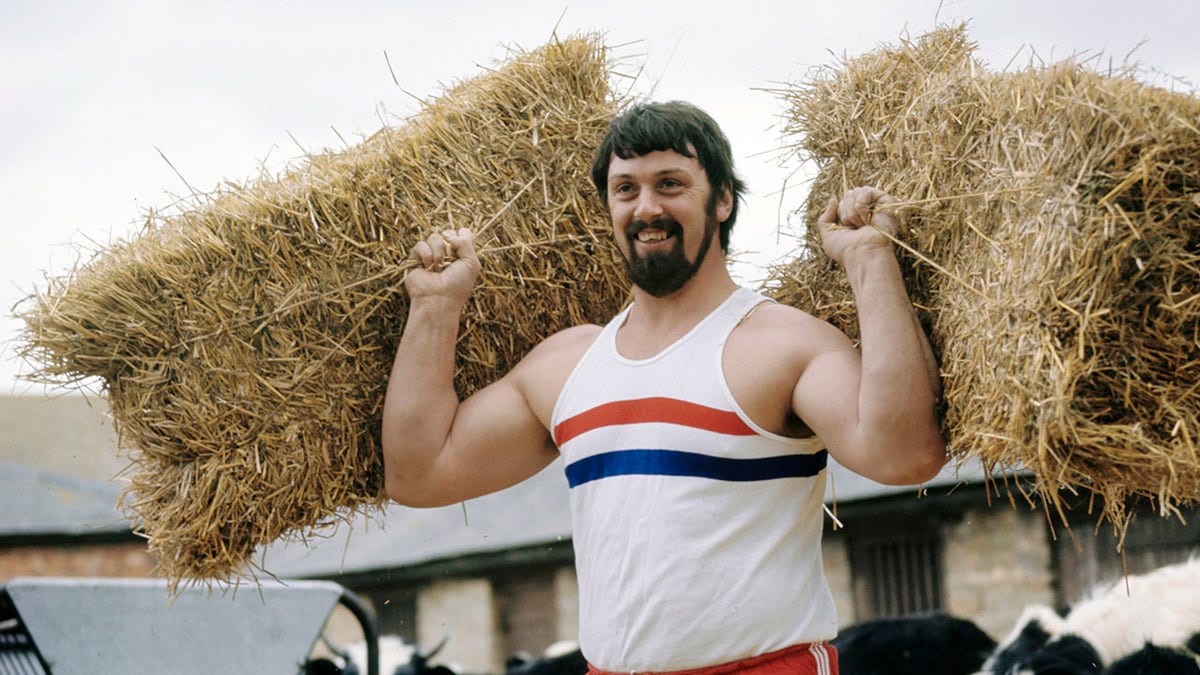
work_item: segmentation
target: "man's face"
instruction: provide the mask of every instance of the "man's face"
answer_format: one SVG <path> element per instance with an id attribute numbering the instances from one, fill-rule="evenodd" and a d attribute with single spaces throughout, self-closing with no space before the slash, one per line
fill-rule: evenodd
<path id="1" fill-rule="evenodd" d="M 625 159 L 613 155 L 608 172 L 608 202 L 617 245 L 625 258 L 631 280 L 640 288 L 658 298 L 681 289 L 700 267 L 708 253 L 721 221 L 728 217 L 732 201 L 730 197 L 710 204 L 711 189 L 706 173 L 695 159 L 667 149 Z"/>

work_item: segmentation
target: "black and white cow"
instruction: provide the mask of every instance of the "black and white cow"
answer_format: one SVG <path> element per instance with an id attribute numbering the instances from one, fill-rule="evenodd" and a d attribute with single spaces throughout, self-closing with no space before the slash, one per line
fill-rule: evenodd
<path id="1" fill-rule="evenodd" d="M 457 671 L 449 666 L 432 664 L 431 661 L 447 642 L 445 638 L 429 652 L 424 652 L 406 643 L 398 635 L 385 635 L 378 638 L 379 656 L 379 675 L 457 675 Z M 342 675 L 366 675 L 367 646 L 362 640 L 346 646 L 344 655 L 346 664 Z"/>
<path id="2" fill-rule="evenodd" d="M 1065 619 L 1052 609 L 1045 606 L 1036 605 L 1026 608 L 1018 619 L 1013 630 L 1005 637 L 983 665 L 979 673 L 990 675 L 1018 675 L 1062 673 L 1098 673 L 1100 666 L 1100 656 L 1091 645 L 1075 636 L 1064 634 Z"/>
<path id="3" fill-rule="evenodd" d="M 931 613 L 916 616 L 870 620 L 842 629 L 831 643 L 838 651 L 839 670 L 848 675 L 968 675 L 977 671 L 997 643 L 972 622 L 943 613 Z"/>
<path id="4" fill-rule="evenodd" d="M 515 656 L 510 658 L 506 664 L 505 675 L 587 675 L 588 665 L 577 644 L 573 642 L 565 641 L 552 645 L 546 649 L 542 657 Z"/>
<path id="5" fill-rule="evenodd" d="M 1144 575 L 1128 577 L 1098 589 L 1062 617 L 1047 607 L 1030 607 L 1022 614 L 1015 627 L 990 656 L 980 672 L 989 675 L 1084 675 L 1104 672 L 1105 667 L 1147 647 L 1175 649 L 1182 648 L 1200 628 L 1200 559 L 1158 569 Z"/>

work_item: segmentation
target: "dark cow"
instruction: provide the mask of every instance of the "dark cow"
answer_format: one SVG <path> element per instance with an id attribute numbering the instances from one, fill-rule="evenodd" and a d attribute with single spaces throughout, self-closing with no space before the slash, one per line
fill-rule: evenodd
<path id="1" fill-rule="evenodd" d="M 360 675 L 356 667 L 350 662 L 344 667 L 330 659 L 322 657 L 303 662 L 298 675 Z"/>
<path id="2" fill-rule="evenodd" d="M 1139 650 L 1116 661 L 1103 671 L 1103 675 L 1200 675 L 1200 632 L 1192 637 L 1183 648 L 1162 647 L 1148 643 Z"/>
<path id="3" fill-rule="evenodd" d="M 397 666 L 393 669 L 390 675 L 457 675 L 456 670 L 444 665 L 434 665 L 430 663 L 433 657 L 437 655 L 446 644 L 448 640 L 448 636 L 442 639 L 430 652 L 424 653 L 417 649 L 413 649 L 408 663 Z M 385 671 L 381 669 L 381 675 L 389 675 Z"/>
<path id="4" fill-rule="evenodd" d="M 972 622 L 943 613 L 931 613 L 908 617 L 871 620 L 844 628 L 831 643 L 838 651 L 839 670 L 848 675 L 968 675 L 977 671 L 995 646 L 995 641 Z"/>
<path id="5" fill-rule="evenodd" d="M 1090 675 L 1100 673 L 1102 668 L 1102 657 L 1087 639 L 1072 635 L 1066 635 L 1047 642 L 1045 647 L 1022 658 L 1015 658 L 1006 664 L 1003 658 L 997 661 L 995 668 L 985 672 L 1004 673 L 1011 675 Z"/>

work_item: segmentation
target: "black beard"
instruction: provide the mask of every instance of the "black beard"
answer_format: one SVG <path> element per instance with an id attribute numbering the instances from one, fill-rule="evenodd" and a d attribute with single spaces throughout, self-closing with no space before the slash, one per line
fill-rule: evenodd
<path id="1" fill-rule="evenodd" d="M 648 224 L 642 221 L 632 221 L 626 231 L 629 247 L 629 254 L 625 261 L 628 274 L 632 283 L 654 297 L 663 297 L 679 290 L 695 275 L 704 260 L 718 226 L 714 214 L 709 214 L 706 219 L 704 239 L 695 260 L 689 263 L 684 252 L 682 229 L 673 219 L 660 219 Z M 636 246 L 637 232 L 649 227 L 660 229 L 674 237 L 674 243 L 670 250 L 642 257 L 638 254 Z"/>

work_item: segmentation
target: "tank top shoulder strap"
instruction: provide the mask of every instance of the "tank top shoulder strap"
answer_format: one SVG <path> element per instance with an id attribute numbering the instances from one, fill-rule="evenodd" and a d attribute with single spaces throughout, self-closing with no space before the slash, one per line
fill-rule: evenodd
<path id="1" fill-rule="evenodd" d="M 722 344 L 735 327 L 759 306 L 774 301 L 748 288 L 738 287 L 704 323 L 703 329 L 706 333 L 710 331 L 718 336 Z"/>

